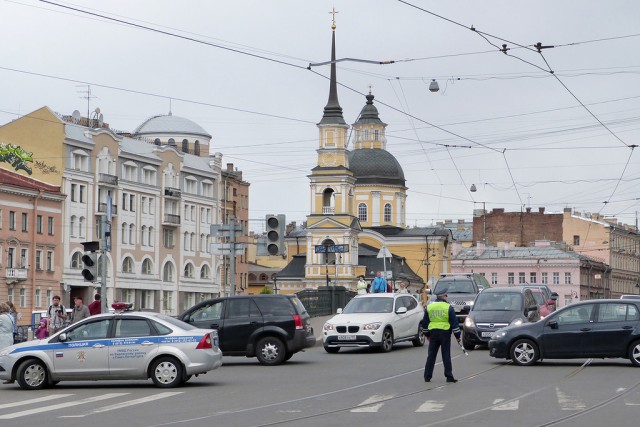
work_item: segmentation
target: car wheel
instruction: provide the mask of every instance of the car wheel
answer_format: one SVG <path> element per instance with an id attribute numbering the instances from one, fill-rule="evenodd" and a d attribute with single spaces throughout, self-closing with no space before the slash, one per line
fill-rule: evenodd
<path id="1" fill-rule="evenodd" d="M 182 372 L 183 368 L 179 361 L 172 357 L 161 357 L 152 364 L 151 371 L 151 377 L 155 385 L 159 387 L 166 388 L 176 387 L 182 382 L 183 376 Z"/>
<path id="2" fill-rule="evenodd" d="M 629 351 L 629 358 L 632 364 L 637 367 L 640 367 L 640 341 L 635 341 L 635 342 L 631 344 Z"/>
<path id="3" fill-rule="evenodd" d="M 184 380 L 183 383 L 185 383 L 189 381 L 192 377 L 192 375 L 187 375 Z"/>
<path id="4" fill-rule="evenodd" d="M 475 349 L 475 344 L 469 342 L 465 340 L 464 335 L 463 333 L 462 340 L 462 345 L 465 350 L 471 351 Z"/>
<path id="5" fill-rule="evenodd" d="M 528 366 L 532 365 L 538 361 L 539 355 L 539 351 L 535 343 L 530 340 L 526 339 L 520 339 L 514 343 L 511 347 L 510 355 L 512 360 L 516 365 L 523 366 Z"/>
<path id="6" fill-rule="evenodd" d="M 290 360 L 294 353 L 290 352 L 287 352 L 284 359 L 286 361 Z"/>
<path id="7" fill-rule="evenodd" d="M 391 329 L 392 328 L 387 327 L 383 332 L 382 336 L 382 340 L 380 350 L 383 352 L 389 352 L 392 350 L 394 341 L 393 333 Z"/>
<path id="8" fill-rule="evenodd" d="M 37 359 L 28 359 L 20 364 L 17 371 L 17 381 L 20 387 L 25 390 L 37 390 L 45 388 L 48 384 L 47 379 L 47 370 L 43 362 Z"/>
<path id="9" fill-rule="evenodd" d="M 256 346 L 256 355 L 259 362 L 263 365 L 271 366 L 280 364 L 285 360 L 286 351 L 283 342 L 278 338 L 269 336 L 260 339 Z"/>
<path id="10" fill-rule="evenodd" d="M 334 354 L 339 352 L 340 348 L 341 347 L 332 347 L 324 346 L 324 348 L 327 353 Z"/>
<path id="11" fill-rule="evenodd" d="M 423 328 L 422 324 L 419 324 L 418 329 L 418 333 L 416 337 L 412 341 L 413 346 L 418 347 L 424 346 L 425 342 L 425 338 L 423 332 Z"/>

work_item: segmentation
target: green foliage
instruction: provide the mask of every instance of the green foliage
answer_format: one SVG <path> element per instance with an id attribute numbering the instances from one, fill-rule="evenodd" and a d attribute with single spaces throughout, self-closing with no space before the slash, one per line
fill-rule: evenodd
<path id="1" fill-rule="evenodd" d="M 271 288 L 267 287 L 263 287 L 260 292 L 260 294 L 272 294 L 272 292 Z"/>

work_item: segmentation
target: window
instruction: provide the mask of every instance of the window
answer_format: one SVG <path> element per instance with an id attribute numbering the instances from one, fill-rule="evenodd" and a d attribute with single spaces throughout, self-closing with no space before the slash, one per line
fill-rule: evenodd
<path id="1" fill-rule="evenodd" d="M 582 305 L 575 307 L 566 309 L 561 316 L 556 316 L 555 320 L 556 319 L 559 325 L 576 324 L 583 324 L 590 323 L 592 319 L 592 315 L 594 310 L 594 304 L 588 304 L 586 305 Z"/>
<path id="2" fill-rule="evenodd" d="M 133 273 L 134 271 L 134 263 L 132 258 L 130 257 L 126 257 L 123 262 L 122 267 L 122 272 L 125 273 Z"/>
<path id="3" fill-rule="evenodd" d="M 530 272 L 530 278 L 529 283 L 537 283 L 537 276 L 536 272 Z"/>
<path id="4" fill-rule="evenodd" d="M 571 284 L 571 272 L 565 272 L 564 280 L 564 284 Z"/>
<path id="5" fill-rule="evenodd" d="M 195 237 L 196 237 L 195 233 L 191 233 L 190 238 L 190 249 L 192 252 L 195 251 L 195 246 L 196 242 Z"/>
<path id="6" fill-rule="evenodd" d="M 150 215 L 154 215 L 155 213 L 155 198 L 151 197 L 149 199 L 149 213 Z"/>
<path id="7" fill-rule="evenodd" d="M 71 168 L 77 170 L 84 171 L 88 171 L 88 157 L 83 153 L 79 153 L 77 152 L 72 154 L 72 163 Z"/>
<path id="8" fill-rule="evenodd" d="M 156 185 L 156 173 L 154 169 L 150 168 L 144 168 L 143 171 L 143 183 L 145 184 L 152 185 Z"/>
<path id="9" fill-rule="evenodd" d="M 525 272 L 519 272 L 518 282 L 519 284 L 523 284 L 526 283 L 526 276 Z"/>
<path id="10" fill-rule="evenodd" d="M 574 235 L 573 238 L 573 245 L 575 246 L 579 246 L 580 244 L 580 236 L 578 235 Z"/>
<path id="11" fill-rule="evenodd" d="M 188 141 L 187 139 L 183 139 L 182 144 L 181 151 L 185 153 L 188 153 Z"/>
<path id="12" fill-rule="evenodd" d="M 35 253 L 35 259 L 36 271 L 42 271 L 42 250 L 36 250 Z"/>
<path id="13" fill-rule="evenodd" d="M 189 248 L 189 234 L 190 233 L 186 232 L 184 234 L 184 239 L 183 246 L 184 250 L 188 250 Z"/>
<path id="14" fill-rule="evenodd" d="M 142 274 L 147 275 L 151 275 L 152 273 L 152 264 L 150 259 L 145 259 L 142 264 Z"/>
<path id="15" fill-rule="evenodd" d="M 127 223 L 122 223 L 121 230 L 121 240 L 123 244 L 127 244 L 128 232 L 128 228 Z"/>
<path id="16" fill-rule="evenodd" d="M 7 289 L 7 300 L 11 302 L 14 302 L 14 292 L 13 287 L 11 287 Z"/>
<path id="17" fill-rule="evenodd" d="M 559 284 L 560 282 L 560 277 L 559 272 L 553 272 L 553 284 Z"/>
<path id="18" fill-rule="evenodd" d="M 19 293 L 19 307 L 21 308 L 25 308 L 26 306 L 26 289 L 24 288 L 20 288 Z"/>
<path id="19" fill-rule="evenodd" d="M 173 306 L 173 292 L 171 291 L 164 291 L 162 292 L 163 304 L 163 310 L 167 311 L 171 311 Z"/>
<path id="20" fill-rule="evenodd" d="M 200 156 L 200 144 L 198 140 L 196 140 L 194 144 L 194 155 L 199 156 Z"/>
<path id="21" fill-rule="evenodd" d="M 72 255 L 71 262 L 71 268 L 74 269 L 79 269 L 83 267 L 84 265 L 82 258 L 83 255 L 82 252 L 76 252 Z"/>
<path id="22" fill-rule="evenodd" d="M 131 213 L 136 211 L 136 203 L 135 196 L 134 194 L 130 194 L 129 197 L 129 205 Z"/>
<path id="23" fill-rule="evenodd" d="M 51 251 L 47 251 L 46 260 L 46 270 L 50 272 L 53 271 L 53 252 Z"/>
<path id="24" fill-rule="evenodd" d="M 542 272 L 541 275 L 541 283 L 544 284 L 548 284 L 548 273 L 546 272 Z"/>
<path id="25" fill-rule="evenodd" d="M 54 233 L 54 218 L 52 217 L 48 217 L 48 233 L 49 235 L 53 235 Z"/>
<path id="26" fill-rule="evenodd" d="M 188 319 L 192 322 L 195 321 L 207 321 L 221 319 L 223 306 L 223 301 L 219 301 L 214 303 L 200 307 L 191 312 Z"/>
<path id="27" fill-rule="evenodd" d="M 122 290 L 122 300 L 125 302 L 130 303 L 134 303 L 135 301 L 135 297 L 134 293 L 132 289 L 126 289 Z"/>
<path id="28" fill-rule="evenodd" d="M 22 230 L 23 232 L 27 232 L 28 230 L 28 217 L 27 213 L 23 213 L 21 214 L 22 224 Z"/>
<path id="29" fill-rule="evenodd" d="M 173 265 L 171 262 L 167 262 L 164 266 L 163 271 L 163 276 L 162 278 L 163 282 L 173 282 L 174 270 Z"/>
<path id="30" fill-rule="evenodd" d="M 122 195 L 122 209 L 123 211 L 127 211 L 128 209 L 127 203 L 128 201 L 128 194 L 123 192 Z"/>
<path id="31" fill-rule="evenodd" d="M 14 211 L 10 211 L 9 216 L 9 229 L 11 230 L 15 230 L 15 213 Z"/>
<path id="32" fill-rule="evenodd" d="M 133 245 L 136 243 L 135 238 L 135 226 L 134 224 L 130 224 L 129 229 L 129 243 Z"/>
<path id="33" fill-rule="evenodd" d="M 259 315 L 259 311 L 257 307 L 251 298 L 243 298 L 241 299 L 231 299 L 227 301 L 227 310 L 226 318 L 246 318 Z"/>
<path id="34" fill-rule="evenodd" d="M 374 140 L 377 141 L 379 140 L 379 130 L 375 129 L 377 130 L 374 130 Z"/>
<path id="35" fill-rule="evenodd" d="M 86 203 L 85 194 L 86 190 L 86 186 L 84 185 L 79 185 L 79 198 L 78 198 L 80 203 Z"/>
<path id="36" fill-rule="evenodd" d="M 201 194 L 205 197 L 213 197 L 214 193 L 214 187 L 212 183 L 208 182 L 203 182 L 202 184 L 203 194 Z"/>
<path id="37" fill-rule="evenodd" d="M 147 246 L 147 228 L 144 224 L 141 228 L 141 232 L 140 239 L 141 246 Z"/>
<path id="38" fill-rule="evenodd" d="M 391 222 L 392 220 L 392 209 L 391 204 L 387 203 L 384 207 L 384 222 Z"/>
<path id="39" fill-rule="evenodd" d="M 367 128 L 364 132 L 364 137 L 365 141 L 368 141 L 370 137 L 370 132 Z"/>
<path id="40" fill-rule="evenodd" d="M 497 272 L 492 272 L 491 275 L 491 285 L 497 285 L 498 283 L 498 276 Z"/>
<path id="41" fill-rule="evenodd" d="M 74 328 L 67 332 L 68 341 L 81 341 L 101 339 L 105 339 L 107 335 L 110 319 L 104 319 L 82 324 Z"/>
<path id="42" fill-rule="evenodd" d="M 28 268 L 28 261 L 27 263 L 28 258 L 28 254 L 27 249 L 21 249 L 20 262 L 20 268 Z"/>
<path id="43" fill-rule="evenodd" d="M 73 184 L 72 182 L 70 191 L 71 201 L 74 202 L 75 202 L 77 197 L 76 192 L 77 194 L 77 184 Z"/>
<path id="44" fill-rule="evenodd" d="M 149 227 L 148 232 L 148 241 L 147 239 L 148 244 L 150 247 L 154 247 L 155 241 L 154 235 L 154 231 L 153 227 Z"/>
<path id="45" fill-rule="evenodd" d="M 70 226 L 69 228 L 71 237 L 75 237 L 76 215 L 72 215 L 70 218 Z"/>
<path id="46" fill-rule="evenodd" d="M 0 229 L 2 229 L 2 209 L 0 209 Z"/>
<path id="47" fill-rule="evenodd" d="M 360 203 L 358 206 L 358 217 L 360 221 L 365 222 L 367 221 L 367 216 L 368 218 L 367 211 L 367 205 L 364 203 Z"/>
<path id="48" fill-rule="evenodd" d="M 148 206 L 147 197 L 145 196 L 141 196 L 141 207 L 142 213 L 148 213 Z"/>
<path id="49" fill-rule="evenodd" d="M 189 263 L 185 266 L 184 273 L 184 277 L 189 278 L 193 278 L 194 276 L 194 269 L 193 264 Z"/>
<path id="50" fill-rule="evenodd" d="M 115 338 L 138 337 L 150 336 L 152 333 L 149 324 L 146 319 L 117 319 L 116 322 L 115 334 Z"/>
<path id="51" fill-rule="evenodd" d="M 36 288 L 35 290 L 34 303 L 35 307 L 42 307 L 42 299 L 41 290 L 40 288 Z"/>
<path id="52" fill-rule="evenodd" d="M 636 321 L 640 319 L 640 314 L 636 306 L 632 304 L 618 303 L 611 303 L 607 304 L 603 304 L 599 306 L 597 322 L 611 322 L 632 321 Z"/>
<path id="53" fill-rule="evenodd" d="M 509 272 L 508 275 L 508 285 L 512 285 L 515 284 L 515 274 L 513 272 Z"/>
<path id="54" fill-rule="evenodd" d="M 201 279 L 209 279 L 210 277 L 210 270 L 209 266 L 205 264 L 201 267 L 200 276 Z"/>
<path id="55" fill-rule="evenodd" d="M 141 307 L 143 309 L 153 309 L 153 291 L 147 290 L 143 290 L 142 293 L 141 298 L 142 296 Z"/>
<path id="56" fill-rule="evenodd" d="M 7 268 L 14 268 L 15 252 L 15 248 L 8 248 L 7 253 Z"/>
<path id="57" fill-rule="evenodd" d="M 130 181 L 136 181 L 136 175 L 137 175 L 136 171 L 137 167 L 133 164 L 124 164 L 123 169 L 123 179 Z"/>
<path id="58" fill-rule="evenodd" d="M 173 248 L 175 244 L 174 241 L 174 234 L 173 230 L 165 228 L 163 230 L 163 241 L 164 247 L 169 249 Z"/>
<path id="59" fill-rule="evenodd" d="M 85 217 L 81 217 L 79 218 L 78 227 L 78 236 L 80 237 L 84 237 L 85 223 Z"/>
<path id="60" fill-rule="evenodd" d="M 157 137 L 154 141 L 154 144 L 158 146 L 161 145 L 161 140 L 158 138 Z"/>

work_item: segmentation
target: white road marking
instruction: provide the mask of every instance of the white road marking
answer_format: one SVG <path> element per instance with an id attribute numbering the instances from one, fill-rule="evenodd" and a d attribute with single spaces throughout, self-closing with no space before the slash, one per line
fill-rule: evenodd
<path id="1" fill-rule="evenodd" d="M 430 400 L 428 400 L 420 406 L 415 412 L 439 412 L 443 410 L 447 402 L 436 401 Z"/>
<path id="2" fill-rule="evenodd" d="M 153 395 L 107 406 L 95 409 L 80 415 L 63 415 L 58 418 L 79 418 L 94 414 L 120 409 L 126 407 L 145 403 L 177 395 L 184 393 L 185 392 L 164 392 Z"/>
<path id="3" fill-rule="evenodd" d="M 74 395 L 72 394 L 59 394 L 55 395 L 52 395 L 36 398 L 15 402 L 3 404 L 0 404 L 0 409 L 9 408 L 19 406 L 29 405 L 55 399 L 69 397 Z"/>
<path id="4" fill-rule="evenodd" d="M 501 405 L 495 406 L 496 405 L 505 400 L 506 399 L 495 399 L 493 402 L 494 407 L 491 408 L 491 410 L 496 411 L 518 410 L 519 406 L 519 400 L 517 400 L 511 401 Z"/>
<path id="5" fill-rule="evenodd" d="M 389 399 L 396 395 L 373 395 L 368 398 L 359 405 L 359 407 L 352 409 L 351 412 L 376 412 L 383 406 L 385 402 L 380 402 Z"/>
<path id="6" fill-rule="evenodd" d="M 585 403 L 581 399 L 577 398 L 573 398 L 563 392 L 556 386 L 556 393 L 559 404 L 562 410 L 573 411 L 584 410 L 586 407 Z"/>
<path id="7" fill-rule="evenodd" d="M 0 415 L 0 419 L 11 419 L 44 412 L 51 411 L 64 408 L 108 399 L 117 397 L 129 394 L 130 393 L 109 393 L 104 395 L 83 399 L 70 401 L 54 405 L 33 408 L 28 410 L 2 415 Z"/>

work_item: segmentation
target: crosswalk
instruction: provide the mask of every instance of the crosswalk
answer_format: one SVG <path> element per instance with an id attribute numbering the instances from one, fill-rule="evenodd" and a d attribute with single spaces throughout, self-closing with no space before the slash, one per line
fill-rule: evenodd
<path id="1" fill-rule="evenodd" d="M 114 403 L 100 407 L 95 407 L 95 405 L 90 405 L 88 411 L 70 415 L 58 415 L 59 418 L 80 418 L 99 413 L 111 411 L 134 405 L 138 405 L 182 394 L 184 392 L 163 392 L 131 400 L 125 398 L 131 394 L 126 392 L 122 393 L 106 393 L 101 395 L 77 399 L 74 394 L 57 394 L 28 399 L 7 403 L 0 404 L 0 420 L 9 420 L 47 412 L 56 411 L 61 409 L 73 407 L 78 408 L 85 404 L 93 404 L 97 402 L 107 401 L 122 398 L 126 399 L 122 402 Z M 2 410 L 6 409 L 23 408 L 25 407 L 29 408 L 6 413 Z"/>

